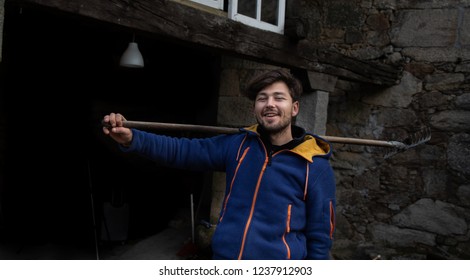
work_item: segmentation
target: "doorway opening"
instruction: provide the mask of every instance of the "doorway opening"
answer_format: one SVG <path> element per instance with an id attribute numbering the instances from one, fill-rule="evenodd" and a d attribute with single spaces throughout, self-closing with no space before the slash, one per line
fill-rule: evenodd
<path id="1" fill-rule="evenodd" d="M 132 38 L 131 32 L 97 22 L 42 10 L 6 4 L 3 47 L 3 59 L 0 72 L 0 114 L 5 132 L 1 142 L 2 174 L 0 191 L 1 225 L 0 242 L 10 254 L 0 258 L 12 259 L 93 259 L 112 242 L 131 244 L 159 233 L 163 231 L 186 215 L 192 193 L 198 217 L 209 216 L 210 174 L 165 168 L 137 156 L 122 153 L 114 143 L 101 132 L 100 122 L 102 117 L 111 112 L 121 112 L 127 119 L 212 125 L 216 120 L 219 57 L 203 50 L 144 34 L 137 34 L 135 38 L 144 57 L 145 67 L 141 69 L 126 69 L 119 66 L 120 56 Z M 199 137 L 193 134 L 181 132 L 170 134 L 176 136 Z M 139 257 L 154 258 L 153 254 Z"/>

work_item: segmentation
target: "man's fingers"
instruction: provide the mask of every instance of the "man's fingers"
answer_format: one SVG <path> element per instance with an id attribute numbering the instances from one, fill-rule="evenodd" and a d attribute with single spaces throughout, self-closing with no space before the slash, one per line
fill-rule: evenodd
<path id="1" fill-rule="evenodd" d="M 123 126 L 125 120 L 124 116 L 118 113 L 110 113 L 109 115 L 105 115 L 102 120 L 103 132 L 107 135 L 111 133 L 117 134 L 126 133 L 129 131 L 124 127 Z"/>
<path id="2" fill-rule="evenodd" d="M 124 115 L 123 117 L 122 115 L 118 113 L 119 114 L 115 114 L 116 126 L 120 126 L 119 127 L 123 126 L 123 121 L 125 121 Z"/>
<path id="3" fill-rule="evenodd" d="M 104 133 L 104 134 L 109 135 L 110 133 L 110 131 L 107 126 L 103 126 L 102 129 Z"/>
<path id="4" fill-rule="evenodd" d="M 103 118 L 103 123 L 107 124 L 108 128 L 109 127 L 123 126 L 123 121 L 127 120 L 121 114 L 117 113 L 110 113 L 109 115 L 105 115 Z"/>
<path id="5" fill-rule="evenodd" d="M 119 126 L 118 126 L 111 128 L 109 131 L 113 133 L 114 134 L 127 134 L 128 132 L 128 128 L 123 127 Z"/>

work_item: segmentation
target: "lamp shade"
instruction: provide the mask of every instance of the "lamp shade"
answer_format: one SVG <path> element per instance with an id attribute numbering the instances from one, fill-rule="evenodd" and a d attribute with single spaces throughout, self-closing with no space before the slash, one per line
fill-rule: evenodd
<path id="1" fill-rule="evenodd" d="M 144 61 L 142 56 L 138 48 L 138 44 L 134 42 L 130 42 L 132 43 L 129 43 L 128 47 L 125 51 L 121 57 L 120 61 L 120 65 L 126 67 L 136 68 L 140 68 L 144 67 Z"/>

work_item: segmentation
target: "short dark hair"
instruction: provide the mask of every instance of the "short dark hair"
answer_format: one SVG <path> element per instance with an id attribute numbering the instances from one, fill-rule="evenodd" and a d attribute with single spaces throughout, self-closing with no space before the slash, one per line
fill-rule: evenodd
<path id="1" fill-rule="evenodd" d="M 299 100 L 303 91 L 302 85 L 299 79 L 298 79 L 289 71 L 285 69 L 277 69 L 268 71 L 256 76 L 249 82 L 247 87 L 243 93 L 251 100 L 255 100 L 257 95 L 261 90 L 270 85 L 276 82 L 282 81 L 286 84 L 289 90 L 291 96 L 294 102 Z"/>

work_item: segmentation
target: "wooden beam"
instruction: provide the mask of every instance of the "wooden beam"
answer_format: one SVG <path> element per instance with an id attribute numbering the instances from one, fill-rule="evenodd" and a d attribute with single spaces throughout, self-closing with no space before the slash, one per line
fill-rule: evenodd
<path id="1" fill-rule="evenodd" d="M 212 13 L 170 0 L 21 0 L 10 0 L 9 3 L 16 3 L 20 5 L 40 7 L 81 16 L 142 32 L 151 35 L 191 44 L 198 47 L 208 48 L 212 51 L 289 68 L 296 68 L 333 75 L 341 79 L 357 82 L 385 86 L 397 85 L 401 77 L 402 70 L 389 65 L 358 60 L 333 51 L 320 48 L 313 43 L 306 40 L 297 41 L 283 35 L 251 27 L 229 19 L 226 14 Z"/>

